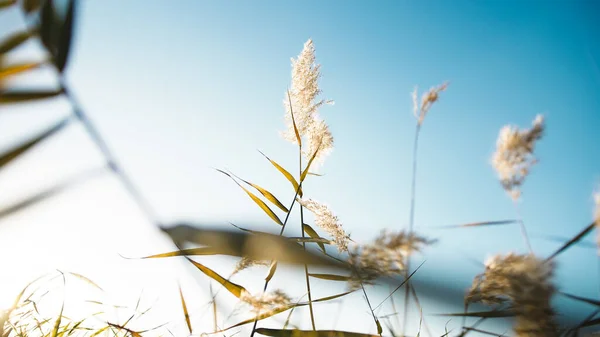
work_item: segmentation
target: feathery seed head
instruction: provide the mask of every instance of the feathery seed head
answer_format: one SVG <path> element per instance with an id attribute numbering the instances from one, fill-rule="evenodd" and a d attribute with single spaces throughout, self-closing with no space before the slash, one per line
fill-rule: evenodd
<path id="1" fill-rule="evenodd" d="M 290 89 L 284 100 L 286 129 L 281 135 L 284 139 L 298 145 L 296 133 L 294 129 L 294 122 L 303 146 L 303 154 L 308 160 L 315 152 L 319 148 L 315 161 L 316 166 L 320 164 L 333 148 L 333 138 L 326 123 L 319 116 L 318 109 L 324 104 L 333 104 L 333 100 L 317 100 L 317 96 L 321 93 L 318 83 L 320 76 L 320 65 L 315 63 L 315 49 L 312 40 L 309 39 L 297 59 L 292 59 L 292 81 Z"/>
<path id="2" fill-rule="evenodd" d="M 505 256 L 496 256 L 486 261 L 486 268 L 483 274 L 476 276 L 471 287 L 464 300 L 468 303 L 479 302 L 488 305 L 508 304 L 516 315 L 516 320 L 514 328 L 517 336 L 529 336 L 534 337 L 557 336 L 557 328 L 554 318 L 554 313 L 550 305 L 551 299 L 556 290 L 552 282 L 555 265 L 553 261 L 546 261 L 538 258 L 533 255 L 519 255 L 512 253 Z"/>
<path id="3" fill-rule="evenodd" d="M 393 234 L 384 229 L 377 238 L 372 243 L 354 246 L 350 253 L 350 263 L 353 265 L 356 272 L 355 279 L 350 284 L 353 289 L 360 285 L 360 281 L 367 283 L 372 283 L 375 279 L 385 276 L 391 276 L 402 273 L 405 269 L 405 261 L 406 257 L 411 255 L 415 252 L 419 252 L 426 246 L 435 243 L 435 240 L 430 240 L 414 233 L 408 233 L 401 231 Z"/>
<path id="4" fill-rule="evenodd" d="M 290 305 L 291 301 L 290 297 L 281 290 L 278 289 L 270 293 L 262 293 L 259 295 L 254 296 L 247 292 L 243 292 L 240 298 L 242 301 L 248 304 L 252 307 L 253 312 L 257 313 L 265 313 L 275 311 L 286 307 Z"/>
<path id="5" fill-rule="evenodd" d="M 310 199 L 304 200 L 299 198 L 296 200 L 304 207 L 310 211 L 315 215 L 315 224 L 324 230 L 333 238 L 333 242 L 337 245 L 339 251 L 343 252 L 348 250 L 348 245 L 349 237 L 345 232 L 340 221 L 326 205 Z"/>
<path id="6" fill-rule="evenodd" d="M 246 257 L 242 257 L 242 258 L 237 264 L 232 274 L 236 274 L 242 270 L 256 266 L 269 266 L 270 262 L 266 260 L 256 260 Z"/>
<path id="7" fill-rule="evenodd" d="M 538 114 L 533 122 L 532 128 L 523 130 L 519 130 L 517 127 L 509 125 L 505 126 L 501 129 L 497 140 L 496 151 L 492 158 L 492 164 L 497 173 L 503 187 L 507 192 L 515 201 L 519 199 L 520 195 L 520 187 L 529 173 L 532 166 L 538 162 L 534 155 L 535 144 L 542 137 L 545 126 L 543 116 Z"/>
<path id="8" fill-rule="evenodd" d="M 418 91 L 416 86 L 414 90 L 411 94 L 413 102 L 413 113 L 417 119 L 418 125 L 421 125 L 429 110 L 433 104 L 438 100 L 440 92 L 446 90 L 448 83 L 448 81 L 437 87 L 433 87 L 427 92 L 422 95 L 420 106 L 418 100 Z"/>

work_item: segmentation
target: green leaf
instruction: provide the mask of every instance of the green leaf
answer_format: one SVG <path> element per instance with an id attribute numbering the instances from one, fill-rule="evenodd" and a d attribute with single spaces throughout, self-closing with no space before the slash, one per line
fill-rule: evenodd
<path id="1" fill-rule="evenodd" d="M 251 186 L 261 193 L 265 198 L 271 202 L 285 213 L 288 213 L 289 211 L 272 193 L 265 189 L 257 185 L 245 180 L 234 174 L 230 172 L 230 173 L 238 179 Z"/>
<path id="2" fill-rule="evenodd" d="M 595 222 L 593 222 L 585 228 L 579 233 L 577 235 L 567 242 L 562 246 L 554 253 L 545 260 L 547 261 L 551 260 L 555 257 L 582 239 L 590 232 L 594 229 L 595 225 Z"/>
<path id="3" fill-rule="evenodd" d="M 0 69 L 0 81 L 2 81 L 4 77 L 5 78 L 19 74 L 38 67 L 42 65 L 42 63 L 39 63 L 35 62 L 33 63 L 24 63 L 12 65 L 5 68 Z"/>
<path id="4" fill-rule="evenodd" d="M 261 328 L 257 328 L 256 332 L 262 335 L 276 337 L 377 337 L 377 335 L 366 334 L 362 333 L 342 331 L 332 330 L 292 330 Z"/>
<path id="5" fill-rule="evenodd" d="M 4 153 L 0 154 L 0 168 L 4 167 L 36 145 L 40 143 L 59 131 L 67 125 L 71 120 L 70 118 L 65 118 L 50 128 L 29 140 L 14 148 Z"/>
<path id="6" fill-rule="evenodd" d="M 231 293 L 236 297 L 240 298 L 243 292 L 248 292 L 245 288 L 239 285 L 229 281 L 211 269 L 193 260 L 186 257 L 187 260 L 189 261 L 197 268 L 205 274 L 216 281 L 222 285 Z"/>
<path id="7" fill-rule="evenodd" d="M 377 328 L 377 334 L 381 335 L 383 331 L 383 329 L 378 319 L 375 319 L 375 321 Z"/>
<path id="8" fill-rule="evenodd" d="M 303 228 L 304 232 L 312 238 L 318 239 L 322 239 L 321 238 L 318 234 L 311 226 L 307 224 L 303 224 Z M 323 252 L 326 253 L 326 251 L 325 247 L 323 243 L 317 243 Z"/>
<path id="9" fill-rule="evenodd" d="M 0 55 L 8 52 L 17 47 L 34 35 L 28 31 L 21 31 L 19 32 L 13 33 L 4 39 L 0 43 Z"/>
<path id="10" fill-rule="evenodd" d="M 75 7 L 76 0 L 70 0 L 69 3 L 67 13 L 63 24 L 62 25 L 60 33 L 60 39 L 57 50 L 57 54 L 55 58 L 55 64 L 58 70 L 62 73 L 66 67 L 72 43 L 73 30 L 73 26 Z"/>
<path id="11" fill-rule="evenodd" d="M 16 3 L 16 0 L 0 0 L 0 9 L 4 9 L 9 7 Z"/>
<path id="12" fill-rule="evenodd" d="M 62 88 L 61 90 L 39 91 L 22 91 L 12 90 L 8 91 L 0 92 L 0 104 L 19 103 L 44 99 L 55 97 L 60 95 L 63 93 Z"/>
<path id="13" fill-rule="evenodd" d="M 309 273 L 308 275 L 312 277 L 326 280 L 337 281 L 347 281 L 351 280 L 351 276 L 346 276 L 331 274 L 330 274 L 329 274 Z"/>
<path id="14" fill-rule="evenodd" d="M 297 191 L 299 196 L 302 197 L 303 195 L 302 189 L 300 187 L 298 183 L 292 175 L 286 170 L 276 162 L 265 155 L 263 152 L 259 151 L 266 159 L 270 161 L 273 166 L 281 173 L 282 173 L 289 182 L 293 185 L 294 189 L 294 191 Z"/>
<path id="15" fill-rule="evenodd" d="M 229 174 L 221 170 L 218 169 L 216 170 L 220 172 L 231 178 L 239 187 L 243 189 L 258 206 L 274 221 L 281 226 L 283 226 L 283 223 L 281 221 L 273 211 L 259 198 L 240 184 Z"/>

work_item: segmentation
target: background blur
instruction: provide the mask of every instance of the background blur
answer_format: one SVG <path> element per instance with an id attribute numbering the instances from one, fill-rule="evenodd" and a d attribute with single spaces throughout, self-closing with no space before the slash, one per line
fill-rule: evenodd
<path id="1" fill-rule="evenodd" d="M 225 168 L 272 191 L 287 206 L 293 197 L 287 181 L 255 150 L 259 149 L 286 167 L 297 167 L 296 148 L 277 134 L 284 129 L 283 97 L 290 82 L 290 57 L 296 57 L 307 38 L 313 38 L 321 68 L 323 97 L 337 102 L 321 110 L 336 139 L 335 150 L 319 171 L 324 177 L 310 177 L 305 186 L 306 195 L 330 205 L 356 241 L 368 241 L 383 228 L 406 228 L 408 219 L 414 124 L 410 93 L 416 84 L 423 91 L 448 79 L 451 83 L 424 121 L 420 142 L 415 229 L 440 241 L 423 255 L 427 261 L 416 278 L 439 286 L 416 288 L 424 299 L 424 314 L 462 311 L 461 296 L 482 267 L 474 263 L 500 252 L 525 251 L 517 225 L 448 230 L 432 227 L 472 222 L 515 218 L 514 208 L 488 163 L 500 128 L 507 123 L 527 127 L 539 112 L 547 117 L 547 132 L 537 148 L 540 161 L 524 185 L 521 211 L 536 253 L 546 257 L 561 244 L 546 237 L 569 238 L 591 222 L 594 187 L 599 185 L 600 75 L 600 6 L 594 1 L 550 1 L 300 2 L 116 1 L 81 1 L 67 82 L 128 173 L 165 223 L 184 219 L 229 227 L 228 222 L 268 231 L 279 230 L 233 182 L 212 168 Z M 0 307 L 6 306 L 25 283 L 46 271 L 58 268 L 83 274 L 100 284 L 113 299 L 124 305 L 135 305 L 140 294 L 164 319 L 176 321 L 184 329 L 176 282 L 181 280 L 195 326 L 211 329 L 208 279 L 176 258 L 160 260 L 126 260 L 118 255 L 133 257 L 170 251 L 174 247 L 142 214 L 115 177 L 107 173 L 80 184 L 41 204 L 0 220 L 0 254 L 14 276 L 1 282 Z M 65 178 L 102 165 L 102 158 L 79 124 L 75 123 L 0 173 L 0 205 L 8 205 Z M 47 102 L 0 107 L 0 150 L 25 139 L 70 113 L 68 102 L 60 98 Z M 562 291 L 598 299 L 598 265 L 591 235 L 587 242 L 560 255 L 557 279 Z M 367 332 L 376 331 L 359 293 L 338 304 L 316 306 L 317 326 Z M 23 27 L 22 14 L 16 9 L 0 12 L 0 32 L 7 33 Z M 292 269 L 278 273 L 270 290 L 295 282 L 301 297 L 304 276 Z M 559 299 L 564 320 L 585 316 L 594 308 Z M 46 68 L 13 80 L 44 85 L 55 83 L 54 73 Z M 264 271 L 245 271 L 234 279 L 259 292 Z M 225 258 L 202 258 L 208 266 L 228 276 L 236 260 Z M 40 47 L 34 39 L 14 53 L 14 58 L 40 58 Z M 235 304 L 223 291 L 219 304 L 223 321 Z M 424 316 L 439 336 L 448 318 Z M 339 293 L 314 281 L 317 297 Z M 309 319 L 300 309 L 293 322 L 307 328 Z M 299 235 L 299 223 L 292 222 L 288 235 Z M 373 291 L 376 304 L 387 294 Z M 414 308 L 411 323 L 419 323 Z"/>

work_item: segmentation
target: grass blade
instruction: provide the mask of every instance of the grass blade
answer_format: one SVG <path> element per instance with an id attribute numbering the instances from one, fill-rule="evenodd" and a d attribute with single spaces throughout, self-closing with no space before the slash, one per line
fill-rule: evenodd
<path id="1" fill-rule="evenodd" d="M 34 69 L 42 65 L 42 63 L 34 62 L 30 62 L 32 63 L 23 63 L 17 64 L 1 69 L 0 70 L 0 80 L 2 80 L 10 76 L 12 76 L 25 72 L 29 70 Z"/>
<path id="2" fill-rule="evenodd" d="M 265 198 L 271 202 L 285 213 L 288 213 L 289 211 L 272 193 L 265 189 L 257 185 L 247 181 L 234 174 L 230 172 L 230 173 L 238 179 L 247 184 L 251 186 L 261 193 Z"/>
<path id="3" fill-rule="evenodd" d="M 332 330 L 298 330 L 280 329 L 260 328 L 255 331 L 262 335 L 276 337 L 379 337 L 376 335 L 366 334 L 362 333 Z"/>
<path id="4" fill-rule="evenodd" d="M 55 60 L 55 64 L 60 73 L 62 73 L 66 67 L 72 43 L 73 30 L 73 26 L 75 7 L 76 0 L 70 0 L 69 3 L 64 23 L 62 25 L 60 35 L 61 33 L 60 39 L 57 50 L 57 54 Z"/>
<path id="5" fill-rule="evenodd" d="M 398 290 L 411 279 L 414 274 L 420 269 L 425 262 L 424 260 L 409 276 L 387 296 L 383 301 L 376 306 L 373 310 L 375 310 L 378 308 Z"/>
<path id="6" fill-rule="evenodd" d="M 301 198 L 303 195 L 303 193 L 301 188 L 299 188 L 299 184 L 291 174 L 276 162 L 268 157 L 262 152 L 259 149 L 259 151 L 266 159 L 270 161 L 273 166 L 281 173 L 282 173 L 289 182 L 293 185 L 294 189 L 294 191 L 298 191 L 298 194 Z"/>
<path id="7" fill-rule="evenodd" d="M 0 104 L 6 104 L 19 103 L 55 97 L 62 94 L 64 92 L 61 90 L 39 91 L 23 91 L 12 90 L 8 91 L 0 92 Z"/>
<path id="8" fill-rule="evenodd" d="M 180 284 L 179 287 L 179 291 L 181 302 L 182 307 L 185 319 L 188 329 L 189 333 L 192 334 L 192 328 L 190 318 L 186 304 L 182 291 Z"/>
<path id="9" fill-rule="evenodd" d="M 311 226 L 307 224 L 303 224 L 303 228 L 304 232 L 312 238 L 317 239 L 322 239 L 319 235 Z M 325 247 L 323 243 L 317 243 L 323 252 L 326 253 L 326 251 Z"/>
<path id="10" fill-rule="evenodd" d="M 306 167 L 302 173 L 301 172 L 300 182 L 302 182 L 305 180 L 306 176 L 308 173 L 311 165 L 319 151 L 321 147 L 321 142 L 319 142 L 319 144 L 317 147 L 317 148 L 309 160 Z"/>
<path id="11" fill-rule="evenodd" d="M 585 228 L 579 233 L 577 235 L 567 242 L 562 246 L 554 253 L 545 260 L 547 261 L 551 260 L 555 257 L 582 239 L 590 232 L 594 229 L 595 225 L 595 222 L 592 222 L 590 225 Z"/>
<path id="12" fill-rule="evenodd" d="M 218 255 L 217 250 L 211 247 L 202 247 L 198 248 L 194 248 L 186 249 L 165 253 L 147 256 L 141 258 L 141 259 L 162 258 L 180 256 L 193 256 L 214 255 Z"/>
<path id="13" fill-rule="evenodd" d="M 16 0 L 0 0 L 0 9 L 4 9 L 9 7 L 16 3 Z"/>
<path id="14" fill-rule="evenodd" d="M 239 285 L 229 281 L 211 269 L 187 257 L 185 258 L 189 261 L 197 268 L 205 274 L 222 285 L 231 293 L 236 297 L 240 298 L 243 292 L 247 292 L 245 288 Z"/>
<path id="15" fill-rule="evenodd" d="M 112 327 L 116 328 L 120 330 L 123 330 L 129 333 L 133 337 L 142 337 L 140 333 L 125 327 L 117 324 L 115 324 L 108 322 L 107 324 Z"/>
<path id="16" fill-rule="evenodd" d="M 497 221 L 492 221 L 476 222 L 464 224 L 457 225 L 441 226 L 437 226 L 433 228 L 458 228 L 473 227 L 492 226 L 501 225 L 505 225 L 509 224 L 516 223 L 519 221 L 517 220 L 501 220 Z"/>
<path id="17" fill-rule="evenodd" d="M 281 226 L 283 226 L 283 223 L 281 221 L 273 211 L 259 198 L 240 184 L 229 174 L 221 170 L 218 169 L 216 170 L 226 175 L 232 179 L 237 185 L 245 191 L 248 195 L 271 219 Z"/>
<path id="18" fill-rule="evenodd" d="M 98 171 L 93 171 L 82 174 L 79 176 L 60 183 L 27 199 L 24 200 L 0 210 L 0 219 L 22 210 L 35 204 L 45 200 L 71 187 L 88 179 L 91 175 L 100 172 Z"/>
<path id="19" fill-rule="evenodd" d="M 104 291 L 101 287 L 90 279 L 82 275 L 76 273 L 70 272 L 66 272 L 69 274 L 87 283 L 100 290 L 100 291 Z"/>
<path id="20" fill-rule="evenodd" d="M 347 281 L 351 280 L 351 276 L 346 276 L 331 274 L 313 273 L 309 273 L 309 276 L 320 279 L 328 280 L 333 281 Z"/>
<path id="21" fill-rule="evenodd" d="M 510 310 L 497 310 L 493 311 L 476 312 L 466 313 L 461 313 L 439 314 L 435 316 L 444 316 L 465 317 L 469 317 L 492 318 L 496 318 L 511 317 L 516 316 L 514 312 Z"/>
<path id="22" fill-rule="evenodd" d="M 30 13 L 36 10 L 40 7 L 41 3 L 41 0 L 25 0 L 22 2 L 22 6 L 23 10 L 27 13 Z"/>
<path id="23" fill-rule="evenodd" d="M 268 318 L 276 315 L 282 312 L 284 312 L 295 307 L 302 306 L 306 304 L 293 304 L 287 306 L 278 308 L 274 310 L 262 313 L 261 314 L 250 319 L 247 319 L 228 327 L 218 331 L 214 332 L 219 333 L 241 326 Z"/>
<path id="24" fill-rule="evenodd" d="M 290 113 L 292 121 L 295 134 L 298 144 L 301 148 L 302 145 L 301 138 L 298 130 L 295 121 L 293 110 L 290 93 L 288 89 L 287 91 L 288 101 L 289 101 Z"/>
<path id="25" fill-rule="evenodd" d="M 558 292 L 562 295 L 568 298 L 581 302 L 589 304 L 600 307 L 600 301 L 587 298 L 574 295 L 562 292 Z"/>
<path id="26" fill-rule="evenodd" d="M 27 151 L 36 145 L 40 143 L 59 131 L 63 128 L 70 122 L 71 118 L 65 118 L 50 128 L 22 144 L 0 155 L 0 169 L 2 168 Z"/>
<path id="27" fill-rule="evenodd" d="M 26 41 L 34 35 L 28 31 L 22 31 L 13 33 L 4 39 L 0 43 L 0 55 L 8 52 L 17 47 Z"/>
<path id="28" fill-rule="evenodd" d="M 268 274 L 265 279 L 266 282 L 269 282 L 274 275 L 276 271 L 277 267 L 277 261 L 272 261 L 271 266 L 270 266 Z"/>

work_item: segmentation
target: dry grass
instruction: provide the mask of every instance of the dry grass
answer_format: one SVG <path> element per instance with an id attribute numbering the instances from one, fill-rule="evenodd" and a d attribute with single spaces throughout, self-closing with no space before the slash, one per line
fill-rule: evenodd
<path id="1" fill-rule="evenodd" d="M 394 296 L 399 289 L 405 288 L 404 318 L 412 305 L 422 312 L 418 294 L 409 280 L 419 270 L 411 268 L 410 257 L 435 242 L 417 234 L 414 229 L 416 177 L 419 133 L 429 112 L 449 83 L 432 88 L 418 99 L 417 89 L 412 93 L 416 123 L 413 158 L 412 194 L 409 228 L 396 232 L 384 232 L 373 242 L 357 242 L 347 235 L 340 220 L 329 207 L 304 196 L 310 193 L 302 188 L 304 181 L 317 174 L 311 171 L 322 165 L 334 146 L 334 138 L 318 110 L 331 101 L 320 99 L 319 81 L 321 66 L 316 63 L 315 46 L 309 39 L 298 57 L 292 60 L 291 85 L 283 99 L 286 122 L 283 139 L 297 145 L 298 168 L 291 170 L 260 152 L 292 186 L 286 199 L 276 196 L 267 189 L 223 170 L 217 170 L 235 183 L 280 229 L 279 236 L 236 226 L 237 231 L 210 230 L 187 224 L 177 224 L 161 228 L 172 238 L 178 250 L 143 258 L 168 258 L 183 255 L 197 270 L 217 283 L 244 306 L 247 318 L 226 327 L 218 327 L 216 294 L 211 289 L 214 332 L 230 337 L 239 327 L 252 325 L 251 335 L 280 336 L 364 336 L 405 334 L 406 322 L 394 324 L 388 319 L 383 327 L 376 310 L 389 300 L 395 309 Z M 131 182 L 62 79 L 62 73 L 67 68 L 76 12 L 76 0 L 69 1 L 65 17 L 58 16 L 50 1 L 25 0 L 20 2 L 1 0 L 0 8 L 19 6 L 26 15 L 37 17 L 27 30 L 6 36 L 0 42 L 0 104 L 9 105 L 18 102 L 31 102 L 64 94 L 75 110 L 73 117 L 62 121 L 28 141 L 0 154 L 0 168 L 9 165 L 30 149 L 61 131 L 67 123 L 81 122 L 107 160 L 106 168 L 116 174 L 151 222 L 160 226 L 152 209 Z M 555 257 L 575 244 L 600 224 L 600 210 L 596 210 L 595 220 L 548 258 L 536 256 L 530 246 L 523 222 L 517 214 L 517 220 L 490 221 L 460 225 L 458 227 L 476 227 L 519 222 L 531 253 L 526 255 L 499 255 L 488 262 L 465 297 L 465 312 L 447 316 L 480 317 L 478 322 L 454 332 L 446 332 L 443 336 L 464 336 L 471 333 L 498 335 L 477 327 L 482 321 L 500 317 L 514 317 L 513 333 L 517 336 L 546 337 L 567 334 L 585 326 L 600 324 L 593 314 L 576 327 L 558 327 L 552 302 L 553 297 L 558 295 L 553 279 Z M 168 330 L 135 331 L 128 327 L 135 318 L 148 313 L 136 307 L 133 314 L 124 322 L 112 322 L 104 317 L 106 313 L 103 309 L 77 321 L 68 317 L 64 302 L 50 314 L 37 310 L 47 293 L 61 292 L 51 285 L 55 280 L 62 281 L 63 289 L 67 278 L 74 278 L 98 289 L 96 284 L 80 275 L 59 272 L 39 279 L 26 286 L 9 309 L 0 315 L 0 337 L 33 336 L 140 336 L 146 333 L 166 335 Z M 520 197 L 520 188 L 535 162 L 535 144 L 541 139 L 545 126 L 541 117 L 536 117 L 530 130 L 521 130 L 510 125 L 501 129 L 492 163 L 502 186 L 515 201 Z M 376 330 L 367 333 L 325 330 L 316 325 L 314 317 L 319 315 L 318 304 L 342 298 L 356 291 L 362 291 Z M 43 64 L 53 65 L 60 80 L 58 90 L 18 91 L 1 86 L 5 79 L 28 72 Z M 276 277 L 279 263 L 295 264 L 303 268 L 307 300 L 291 298 L 284 290 L 268 290 L 269 282 Z M 47 61 L 6 64 L 3 57 L 32 37 L 38 37 L 50 57 Z M 255 266 L 268 266 L 262 292 L 253 294 L 244 286 L 231 281 L 231 276 L 242 270 Z M 225 277 L 192 257 L 226 255 L 240 257 L 240 262 L 229 278 Z M 314 279 L 347 284 L 347 291 L 314 299 L 310 281 Z M 13 206 L 0 210 L 0 217 L 19 211 L 71 185 L 67 182 Z M 288 329 L 290 318 L 299 307 L 309 307 L 312 330 Z M 368 287 L 377 287 L 391 277 L 395 283 L 384 301 L 373 307 L 367 292 Z M 190 334 L 210 333 L 194 329 L 197 324 L 191 318 L 184 290 L 179 288 L 183 320 Z M 280 329 L 260 328 L 259 322 L 285 312 L 289 315 Z M 286 237 L 285 228 L 293 225 L 301 229 L 302 237 Z M 468 312 L 469 304 L 481 303 L 492 308 L 488 311 Z M 421 315 L 417 337 L 428 330 L 426 319 Z M 567 294 L 572 299 L 600 306 L 598 301 Z M 307 221 L 305 209 L 314 214 L 314 227 Z M 196 248 L 180 249 L 184 243 L 196 244 Z M 317 267 L 327 268 L 329 272 L 310 272 Z M 291 218 L 294 207 L 298 208 L 299 218 Z"/>

